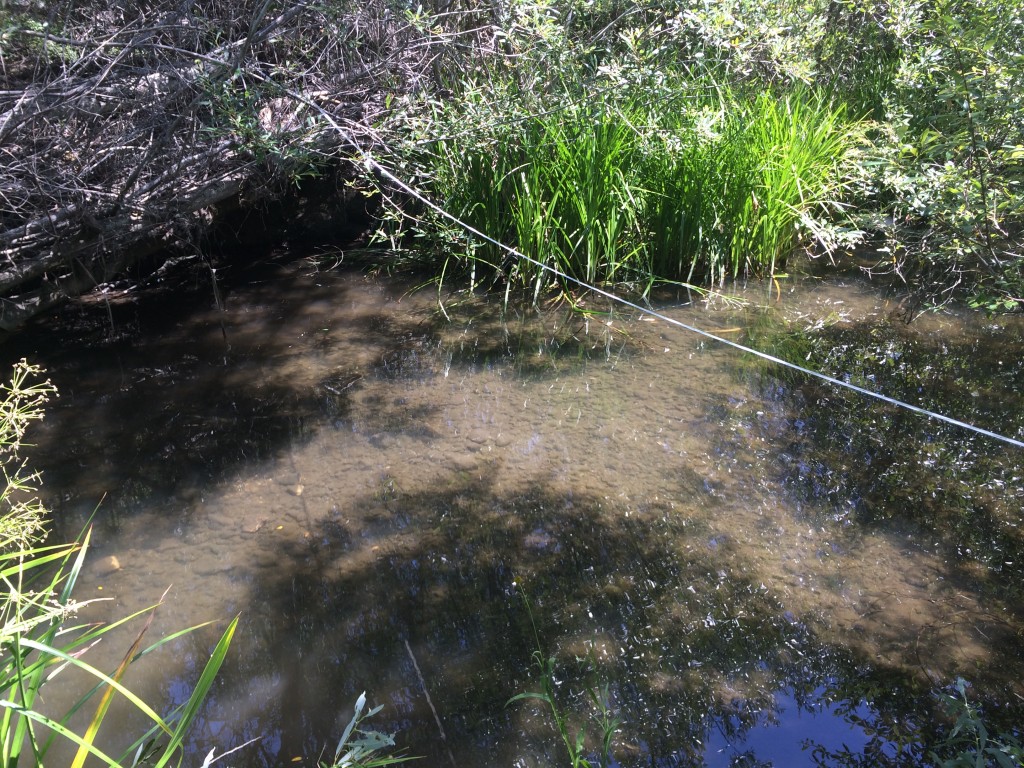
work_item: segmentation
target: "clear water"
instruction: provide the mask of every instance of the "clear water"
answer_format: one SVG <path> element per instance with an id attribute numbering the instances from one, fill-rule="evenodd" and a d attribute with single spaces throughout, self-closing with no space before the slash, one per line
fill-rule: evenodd
<path id="1" fill-rule="evenodd" d="M 932 717 L 933 691 L 963 674 L 1008 722 L 1021 710 L 1021 604 L 1015 548 L 1020 546 L 1021 456 L 1001 445 L 954 435 L 929 423 L 779 374 L 683 331 L 595 303 L 589 319 L 560 310 L 503 313 L 498 300 L 451 296 L 442 317 L 433 291 L 298 261 L 225 277 L 225 309 L 180 305 L 172 297 L 118 298 L 66 311 L 5 346 L 10 360 L 24 355 L 45 366 L 62 394 L 33 438 L 59 535 L 72 538 L 94 513 L 94 546 L 79 598 L 106 598 L 86 608 L 88 618 L 114 618 L 150 605 L 170 586 L 151 633 L 241 614 L 241 630 L 189 746 L 192 758 L 257 740 L 229 758 L 236 766 L 312 765 L 335 745 L 360 691 L 385 708 L 375 721 L 424 765 L 568 765 L 551 717 L 537 701 L 506 702 L 517 694 L 541 689 L 533 651 L 554 657 L 559 705 L 574 725 L 597 731 L 587 691 L 607 684 L 612 712 L 623 720 L 613 753 L 619 766 L 839 765 L 843 748 L 859 755 L 917 753 L 900 734 Z M 780 349 L 798 339 L 815 365 L 844 365 L 843 350 L 969 349 L 968 366 L 994 347 L 1012 369 L 1022 357 L 1019 328 L 975 326 L 947 315 L 901 325 L 883 299 L 856 282 L 806 281 L 773 295 L 768 309 L 684 303 L 685 296 L 658 297 L 666 312 L 687 322 Z M 220 630 L 210 626 L 139 662 L 128 681 L 155 701 L 182 702 Z M 967 417 L 1019 431 L 1015 367 L 993 391 L 938 401 L 946 407 L 985 402 Z M 955 493 L 978 501 L 955 514 L 967 523 L 920 515 L 926 501 Z M 136 723 L 128 709 L 116 712 L 106 743 L 127 743 Z M 132 638 L 91 650 L 93 664 L 114 668 Z M 907 395 L 932 396 L 936 379 L 903 379 Z M 55 710 L 74 681 L 48 694 Z M 907 450 L 882 452 L 905 439 Z"/>

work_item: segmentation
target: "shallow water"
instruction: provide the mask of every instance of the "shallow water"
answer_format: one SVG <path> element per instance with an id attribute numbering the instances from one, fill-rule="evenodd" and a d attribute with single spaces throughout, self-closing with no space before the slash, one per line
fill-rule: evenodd
<path id="1" fill-rule="evenodd" d="M 502 313 L 498 300 L 452 296 L 442 317 L 432 291 L 412 292 L 405 283 L 293 262 L 223 277 L 224 310 L 124 298 L 69 310 L 6 346 L 6 353 L 44 365 L 62 393 L 33 439 L 60 535 L 73 536 L 95 510 L 94 547 L 79 597 L 108 598 L 88 608 L 88 617 L 116 617 L 149 605 L 170 585 L 152 633 L 241 614 L 241 630 L 189 746 L 195 756 L 260 739 L 229 758 L 235 766 L 312 765 L 338 738 L 361 691 L 385 708 L 375 720 L 424 765 L 568 765 L 550 716 L 538 702 L 507 700 L 541 685 L 532 659 L 538 643 L 555 659 L 559 705 L 576 726 L 594 715 L 585 690 L 607 685 L 612 712 L 624 720 L 613 753 L 620 765 L 835 764 L 844 745 L 859 755 L 919 750 L 906 725 L 932 718 L 933 692 L 963 674 L 1007 723 L 1023 711 L 1018 524 L 1022 500 L 1021 452 L 796 379 L 692 334 L 594 301 L 590 319 L 562 311 Z M 1023 355 L 1019 326 L 979 327 L 952 316 L 930 316 L 904 327 L 884 300 L 856 280 L 796 281 L 761 310 L 658 296 L 666 315 L 778 350 L 797 339 L 813 365 L 863 365 L 867 348 L 902 358 L 915 348 L 993 349 L 1017 366 Z M 207 628 L 140 662 L 128 681 L 156 701 L 182 702 L 218 632 Z M 971 416 L 1022 437 L 1015 370 L 988 378 L 1003 392 L 960 393 L 979 408 Z M 988 527 L 940 519 L 926 499 L 983 498 Z M 920 379 L 904 392 L 955 408 L 961 400 L 939 397 L 936 379 Z M 129 639 L 92 650 L 94 664 L 115 667 Z M 124 711 L 108 740 L 126 739 L 134 719 Z M 979 501 L 956 515 L 978 515 Z"/>

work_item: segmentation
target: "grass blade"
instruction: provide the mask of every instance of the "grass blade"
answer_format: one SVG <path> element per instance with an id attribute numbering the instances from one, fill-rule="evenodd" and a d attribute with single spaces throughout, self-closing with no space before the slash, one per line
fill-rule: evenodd
<path id="1" fill-rule="evenodd" d="M 26 719 L 36 722 L 75 743 L 92 755 L 100 759 L 112 768 L 121 768 L 119 763 L 94 746 L 86 743 L 84 739 L 61 723 L 31 709 L 5 700 L 0 700 L 0 706 L 19 715 L 21 719 Z"/>
<path id="2" fill-rule="evenodd" d="M 180 716 L 162 757 L 156 763 L 156 768 L 161 768 L 168 763 L 183 741 L 186 733 L 191 726 L 224 661 L 240 617 L 236 616 L 231 622 L 216 645 L 189 699 L 180 712 Z"/>
<path id="3" fill-rule="evenodd" d="M 88 753 L 108 710 L 113 697 L 114 689 L 108 686 L 97 707 L 96 713 L 90 722 L 76 755 L 72 763 L 72 768 L 82 768 Z M 150 627 L 155 616 L 156 609 L 166 597 L 168 591 L 165 591 L 157 605 L 150 611 L 146 622 L 140 630 L 135 639 L 112 676 L 112 679 L 119 682 L 132 662 L 145 634 Z"/>

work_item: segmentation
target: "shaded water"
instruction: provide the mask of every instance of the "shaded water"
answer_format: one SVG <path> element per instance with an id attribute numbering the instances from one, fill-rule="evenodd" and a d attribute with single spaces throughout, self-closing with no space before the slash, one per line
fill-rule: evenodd
<path id="1" fill-rule="evenodd" d="M 535 702 L 506 703 L 511 696 L 539 688 L 528 599 L 544 653 L 556 657 L 559 702 L 577 727 L 591 712 L 585 689 L 607 683 L 613 712 L 624 720 L 614 754 L 621 765 L 810 765 L 921 759 L 922 741 L 942 735 L 933 693 L 960 675 L 972 680 L 996 721 L 1012 725 L 1021 715 L 1021 454 L 757 365 L 735 352 L 621 310 L 586 318 L 561 311 L 504 313 L 496 299 L 451 300 L 446 321 L 429 291 L 302 262 L 267 266 L 224 283 L 225 310 L 120 301 L 71 310 L 6 347 L 46 367 L 62 394 L 33 440 L 61 535 L 72 537 L 97 505 L 95 543 L 80 597 L 105 596 L 87 615 L 116 617 L 148 605 L 172 584 L 154 632 L 241 613 L 242 629 L 190 745 L 196 755 L 261 739 L 231 757 L 233 765 L 311 765 L 334 745 L 361 690 L 385 707 L 376 722 L 425 765 L 567 765 L 550 718 Z M 800 357 L 943 409 L 1020 437 L 1021 328 L 972 326 L 946 315 L 901 326 L 884 302 L 862 285 L 817 281 L 796 285 L 768 310 L 678 305 L 671 316 Z M 129 681 L 156 701 L 182 702 L 217 633 L 204 630 L 137 664 Z M 988 390 L 979 391 L 967 376 L 991 352 Z M 93 650 L 93 662 L 113 668 L 124 650 L 111 644 Z M 126 712 L 108 739 L 128 738 L 132 721 Z"/>

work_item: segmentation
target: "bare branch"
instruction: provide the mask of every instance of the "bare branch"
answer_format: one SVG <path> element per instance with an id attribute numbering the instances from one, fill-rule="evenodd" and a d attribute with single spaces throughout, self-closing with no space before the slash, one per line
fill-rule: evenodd
<path id="1" fill-rule="evenodd" d="M 34 314 L 111 278 L 157 248 L 172 256 L 215 220 L 218 205 L 274 195 L 297 170 L 334 167 L 352 153 L 351 139 L 360 135 L 359 116 L 382 112 L 388 94 L 418 89 L 452 48 L 452 29 L 474 37 L 486 16 L 472 11 L 451 14 L 448 34 L 419 30 L 391 0 L 344 3 L 340 0 L 141 0 L 136 4 L 105 0 L 54 0 L 45 11 L 11 12 L 20 33 L 8 35 L 0 73 L 0 328 L 10 328 Z M 331 129 L 325 115 L 354 128 L 348 137 Z"/>

